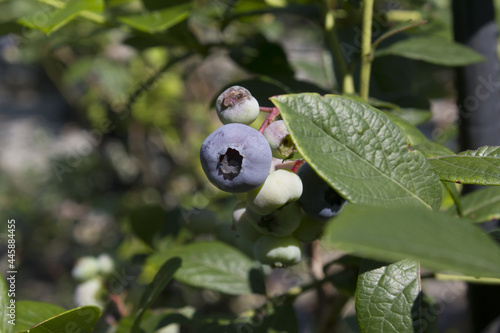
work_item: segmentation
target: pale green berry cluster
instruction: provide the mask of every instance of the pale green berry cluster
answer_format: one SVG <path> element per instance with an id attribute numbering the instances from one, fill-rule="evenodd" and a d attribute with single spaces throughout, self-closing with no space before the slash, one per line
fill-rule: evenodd
<path id="1" fill-rule="evenodd" d="M 316 194 L 307 183 L 310 177 L 308 173 L 307 179 L 285 168 L 276 168 L 272 160 L 289 158 L 296 147 L 283 119 L 274 121 L 275 113 L 268 116 L 270 124 L 266 127 L 263 125 L 260 132 L 247 126 L 257 118 L 260 110 L 258 103 L 248 90 L 239 86 L 233 86 L 224 91 L 217 99 L 216 106 L 218 117 L 224 125 L 212 133 L 204 142 L 200 150 L 200 161 L 208 179 L 221 190 L 235 194 L 240 202 L 234 210 L 232 230 L 241 241 L 253 246 L 253 256 L 262 263 L 275 267 L 286 267 L 299 263 L 303 255 L 301 243 L 310 243 L 321 235 L 325 220 L 322 215 L 312 216 L 307 211 L 318 208 L 303 198 L 307 189 L 307 196 L 316 195 L 324 197 L 323 188 Z M 331 206 L 329 200 L 313 198 L 321 205 Z"/>

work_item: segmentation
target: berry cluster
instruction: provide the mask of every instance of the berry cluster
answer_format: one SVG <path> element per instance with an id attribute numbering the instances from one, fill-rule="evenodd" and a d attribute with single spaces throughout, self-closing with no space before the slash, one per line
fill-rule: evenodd
<path id="1" fill-rule="evenodd" d="M 217 99 L 216 106 L 218 117 L 224 125 L 210 134 L 202 144 L 200 152 L 201 165 L 210 182 L 223 191 L 234 193 L 241 202 L 233 211 L 233 229 L 238 237 L 253 244 L 253 252 L 256 260 L 274 267 L 284 267 L 296 264 L 302 259 L 302 243 L 309 243 L 318 238 L 322 232 L 325 221 L 334 216 L 341 210 L 345 200 L 339 195 L 305 163 L 299 168 L 297 173 L 293 172 L 303 162 L 299 160 L 291 170 L 279 162 L 293 154 L 294 144 L 283 121 L 279 120 L 273 121 L 277 114 L 274 108 L 259 131 L 248 126 L 257 119 L 260 109 L 258 102 L 246 88 L 234 86 L 224 91 Z"/>

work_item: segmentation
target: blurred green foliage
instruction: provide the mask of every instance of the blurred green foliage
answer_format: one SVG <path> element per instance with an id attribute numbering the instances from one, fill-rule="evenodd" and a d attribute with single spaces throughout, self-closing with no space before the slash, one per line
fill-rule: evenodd
<path id="1" fill-rule="evenodd" d="M 322 2 L 310 0 L 222 0 L 212 1 L 108 0 L 1 0 L 0 21 L 2 66 L 22 66 L 47 76 L 67 105 L 68 117 L 56 133 L 40 128 L 47 141 L 38 140 L 46 153 L 40 162 L 28 163 L 15 172 L 7 169 L 0 171 L 0 203 L 2 220 L 15 218 L 17 222 L 18 299 L 51 302 L 67 308 L 74 307 L 73 294 L 76 283 L 69 274 L 77 259 L 83 256 L 110 252 L 117 264 L 117 276 L 107 281 L 110 294 L 103 306 L 106 314 L 96 328 L 105 332 L 111 327 L 125 330 L 133 324 L 127 315 L 136 313 L 142 294 L 165 260 L 157 259 L 165 252 L 196 240 L 218 240 L 231 244 L 235 252 L 251 253 L 251 245 L 234 237 L 230 231 L 231 213 L 238 200 L 221 192 L 208 182 L 199 163 L 199 147 L 208 134 L 221 125 L 213 112 L 213 101 L 225 87 L 236 84 L 247 87 L 263 106 L 271 106 L 268 98 L 277 94 L 297 92 L 339 93 L 338 71 L 325 35 Z M 388 103 L 381 109 L 392 109 L 391 104 L 428 110 L 430 99 L 453 97 L 450 68 L 394 56 L 385 56 L 374 61 L 372 77 L 372 97 Z M 149 329 L 161 327 L 161 320 L 179 323 L 193 329 L 223 323 L 266 301 L 254 295 L 230 296 L 219 291 L 197 289 L 174 282 L 157 298 L 156 312 L 144 310 L 143 324 Z M 411 18 L 428 20 L 428 24 L 404 32 L 382 42 L 380 49 L 413 35 L 451 39 L 451 26 L 448 1 L 408 1 L 375 1 L 374 39 L 397 24 Z M 357 0 L 327 1 L 334 13 L 336 28 L 349 65 L 356 74 L 359 66 L 361 7 Z M 308 279 L 303 265 L 291 273 L 301 282 Z M 67 141 L 69 133 L 81 134 L 75 144 Z M 290 311 L 285 304 L 274 316 L 282 316 Z M 453 129 L 443 128 L 443 132 L 454 134 Z M 39 105 L 41 118 L 45 106 Z M 49 94 L 41 88 L 39 95 Z"/>

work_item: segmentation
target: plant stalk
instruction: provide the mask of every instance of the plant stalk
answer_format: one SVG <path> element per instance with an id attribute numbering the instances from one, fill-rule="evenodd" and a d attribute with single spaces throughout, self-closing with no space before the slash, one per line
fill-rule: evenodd
<path id="1" fill-rule="evenodd" d="M 335 14 L 333 8 L 329 5 L 329 1 L 325 0 L 323 3 L 323 10 L 325 14 L 324 19 L 324 29 L 327 40 L 335 66 L 338 71 L 340 79 L 343 94 L 355 94 L 354 82 L 352 74 L 347 65 L 345 57 L 340 47 L 340 44 L 337 32 L 335 26 Z"/>
<path id="2" fill-rule="evenodd" d="M 372 34 L 372 24 L 373 10 L 374 0 L 364 0 L 363 7 L 362 37 L 361 63 L 360 86 L 360 97 L 366 101 L 368 100 L 369 92 L 370 74 L 371 70 L 372 54 L 371 38 Z"/>

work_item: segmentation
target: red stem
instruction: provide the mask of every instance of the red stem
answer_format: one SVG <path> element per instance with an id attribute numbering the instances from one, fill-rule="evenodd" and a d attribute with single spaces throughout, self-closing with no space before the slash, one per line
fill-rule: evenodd
<path id="1" fill-rule="evenodd" d="M 264 121 L 259 130 L 260 133 L 263 133 L 267 126 L 273 122 L 275 118 L 279 115 L 279 111 L 278 108 L 274 107 L 273 107 L 271 112 L 270 113 Z"/>
<path id="2" fill-rule="evenodd" d="M 271 113 L 275 108 L 276 107 L 259 107 L 259 110 L 263 112 Z"/>
<path id="3" fill-rule="evenodd" d="M 306 161 L 304 160 L 297 160 L 291 170 L 292 172 L 297 173 L 297 172 L 302 164 Z"/>

